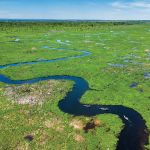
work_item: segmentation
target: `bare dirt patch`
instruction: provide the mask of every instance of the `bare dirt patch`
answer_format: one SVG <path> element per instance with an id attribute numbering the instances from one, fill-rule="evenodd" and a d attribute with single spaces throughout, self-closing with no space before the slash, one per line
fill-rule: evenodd
<path id="1" fill-rule="evenodd" d="M 64 130 L 64 124 L 63 126 L 62 122 L 60 118 L 53 118 L 50 120 L 46 120 L 44 123 L 44 124 L 47 128 L 51 128 L 59 132 L 65 131 Z"/>
<path id="2" fill-rule="evenodd" d="M 4 96 L 5 96 L 10 100 L 15 103 L 22 104 L 33 104 L 31 105 L 38 104 L 42 104 L 42 103 L 50 98 L 53 92 L 54 87 L 55 87 L 58 82 L 59 81 L 55 81 L 51 80 L 52 81 L 44 81 L 37 84 L 24 84 L 26 85 L 16 86 L 6 87 L 4 91 Z"/>
<path id="3" fill-rule="evenodd" d="M 37 48 L 36 47 L 32 47 L 31 50 L 37 50 Z"/>
<path id="4" fill-rule="evenodd" d="M 57 118 L 54 118 L 50 120 L 46 120 L 45 123 L 44 123 L 47 128 L 54 128 L 62 122 Z"/>
<path id="5" fill-rule="evenodd" d="M 84 137 L 78 134 L 77 133 L 74 137 L 75 141 L 80 142 L 80 143 L 85 141 Z"/>
<path id="6" fill-rule="evenodd" d="M 20 145 L 22 144 L 20 144 L 19 143 L 15 149 L 18 150 L 29 150 L 29 145 L 27 144 L 22 145 L 24 144 Z"/>
<path id="7" fill-rule="evenodd" d="M 145 50 L 146 53 L 150 53 L 150 50 L 148 49 Z"/>
<path id="8" fill-rule="evenodd" d="M 70 127 L 71 125 L 74 129 L 81 130 L 84 128 L 84 124 L 81 120 L 77 119 L 73 119 L 70 123 Z"/>
<path id="9" fill-rule="evenodd" d="M 72 119 L 69 125 L 72 127 L 76 130 L 84 130 L 86 134 L 87 133 L 88 133 L 89 130 L 95 130 L 96 127 L 99 127 L 103 125 L 103 124 L 99 119 L 95 118 L 89 119 L 91 118 L 85 119 L 87 120 L 82 120 L 77 118 L 73 118 L 75 119 Z"/>
<path id="10" fill-rule="evenodd" d="M 44 133 L 45 134 L 43 134 L 40 136 L 39 141 L 40 145 L 45 145 L 48 140 L 49 136 L 48 135 Z"/>

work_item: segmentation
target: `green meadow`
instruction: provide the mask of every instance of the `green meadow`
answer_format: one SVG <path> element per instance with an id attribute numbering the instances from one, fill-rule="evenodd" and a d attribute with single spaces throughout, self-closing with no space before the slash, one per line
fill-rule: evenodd
<path id="1" fill-rule="evenodd" d="M 148 128 L 150 131 L 150 40 L 150 23 L 64 23 L 28 23 L 24 22 L 20 23 L 13 22 L 11 23 L 0 23 L 0 65 L 22 62 L 27 62 L 54 59 L 68 57 L 73 57 L 67 60 L 62 60 L 54 62 L 43 62 L 30 65 L 26 64 L 14 67 L 8 67 L 0 69 L 0 73 L 14 80 L 22 80 L 40 77 L 46 77 L 52 75 L 68 75 L 81 77 L 88 81 L 89 85 L 92 90 L 88 90 L 83 96 L 80 101 L 85 104 L 121 105 L 131 108 L 139 112 L 145 121 Z M 65 150 L 115 150 L 117 143 L 119 134 L 124 126 L 121 120 L 118 116 L 110 114 L 97 115 L 93 117 L 75 116 L 70 115 L 63 112 L 57 107 L 58 103 L 72 88 L 74 82 L 66 81 L 60 81 L 50 80 L 28 85 L 11 85 L 0 82 L 0 150 L 32 150 L 36 149 Z M 84 129 L 89 122 L 94 122 L 97 126 L 86 133 Z M 91 55 L 79 58 L 72 58 L 75 56 L 82 54 L 84 50 L 91 52 Z M 145 149 L 150 149 L 150 145 L 146 145 Z"/>

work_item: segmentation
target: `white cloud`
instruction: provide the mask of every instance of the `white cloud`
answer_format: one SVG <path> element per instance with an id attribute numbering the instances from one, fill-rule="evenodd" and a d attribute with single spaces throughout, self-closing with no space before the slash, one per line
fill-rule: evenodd
<path id="1" fill-rule="evenodd" d="M 114 7 L 115 8 L 121 9 L 122 8 L 128 8 L 129 6 L 128 7 L 126 3 L 122 3 L 122 2 L 117 1 L 110 4 L 110 5 Z"/>
<path id="2" fill-rule="evenodd" d="M 146 9 L 150 9 L 150 1 L 140 1 L 128 2 L 116 1 L 110 4 L 110 5 L 115 8 L 119 9 L 128 8 L 135 8 Z"/>
<path id="3" fill-rule="evenodd" d="M 129 4 L 133 7 L 145 8 L 149 8 L 150 10 L 150 2 L 142 2 L 138 1 L 136 2 L 131 3 Z"/>
<path id="4" fill-rule="evenodd" d="M 115 14 L 113 15 L 117 18 L 119 18 L 129 20 L 131 19 L 136 20 L 150 20 L 150 0 L 134 0 L 129 2 L 121 0 L 116 0 L 115 2 L 111 3 L 110 2 L 110 6 L 115 9 L 113 9 Z"/>

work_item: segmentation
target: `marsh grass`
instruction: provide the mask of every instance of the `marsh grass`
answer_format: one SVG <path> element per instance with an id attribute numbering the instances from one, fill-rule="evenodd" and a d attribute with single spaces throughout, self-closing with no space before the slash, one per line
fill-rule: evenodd
<path id="1" fill-rule="evenodd" d="M 4 74 L 14 79 L 29 79 L 39 77 L 45 77 L 51 75 L 71 75 L 85 78 L 89 83 L 91 89 L 96 89 L 87 91 L 81 99 L 82 103 L 86 104 L 123 105 L 134 109 L 140 113 L 146 122 L 150 131 L 150 120 L 149 116 L 150 112 L 150 85 L 149 78 L 150 66 L 149 59 L 150 39 L 149 24 L 101 24 L 97 23 L 73 25 L 74 24 L 51 24 L 47 23 L 43 24 L 29 23 L 0 23 L 0 64 L 2 65 L 11 63 L 31 61 L 42 59 L 51 59 L 69 56 L 74 56 L 80 54 L 80 50 L 86 50 L 92 53 L 90 56 L 71 60 L 51 63 L 41 63 L 33 65 L 24 65 L 16 67 L 10 67 L 0 70 L 0 74 Z M 100 149 L 104 150 L 108 149 L 112 150 L 116 148 L 118 136 L 123 126 L 122 122 L 117 116 L 109 114 L 99 115 L 93 118 L 71 116 L 60 111 L 57 105 L 58 103 L 72 87 L 73 82 L 66 82 L 62 81 L 58 82 L 52 81 L 52 86 L 48 86 L 49 82 L 38 83 L 33 91 L 30 88 L 35 85 L 25 85 L 18 87 L 7 85 L 0 83 L 0 114 L 1 120 L 0 127 L 1 131 L 0 140 L 0 149 L 69 149 L 86 149 L 91 150 Z M 43 100 L 41 105 L 36 105 L 12 103 L 9 96 L 15 102 L 17 97 L 23 97 L 35 92 L 40 91 L 46 93 L 51 89 L 50 96 L 44 95 L 38 99 Z M 84 128 L 88 125 L 92 126 L 94 118 L 100 120 L 100 126 L 92 129 L 85 133 Z M 60 51 L 43 48 L 46 45 L 55 48 L 60 48 L 65 49 Z M 58 43 L 58 39 L 62 41 L 70 41 L 69 45 Z M 7 42 L 19 38 L 20 42 Z M 136 87 L 130 88 L 132 83 L 138 83 Z M 13 91 L 13 95 L 8 94 L 9 89 Z M 120 68 L 115 64 L 124 64 Z M 74 128 L 75 125 L 80 127 L 78 129 Z M 74 49 L 77 51 L 69 51 L 69 49 Z M 74 119 L 77 124 L 72 124 Z M 150 149 L 149 144 L 146 149 Z M 113 66 L 108 64 L 114 64 Z"/>

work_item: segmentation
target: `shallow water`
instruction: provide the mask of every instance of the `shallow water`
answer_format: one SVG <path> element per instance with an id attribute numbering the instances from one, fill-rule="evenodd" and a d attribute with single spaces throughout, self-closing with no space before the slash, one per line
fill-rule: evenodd
<path id="1" fill-rule="evenodd" d="M 49 49 L 51 47 L 47 46 L 42 46 L 42 48 Z"/>
<path id="2" fill-rule="evenodd" d="M 40 47 L 42 48 L 52 50 L 67 50 L 67 49 L 62 47 L 56 48 L 45 45 L 45 46 Z M 71 50 L 70 49 L 70 51 L 71 51 Z"/>
<path id="3" fill-rule="evenodd" d="M 92 54 L 92 53 L 85 50 L 81 50 L 79 51 L 83 53 L 78 55 L 67 57 L 58 58 L 54 59 L 46 60 L 45 59 L 28 62 L 21 62 L 9 64 L 4 65 L 0 65 L 0 69 L 3 69 L 8 67 L 12 67 L 24 65 L 31 65 L 41 63 L 48 63 L 60 61 L 64 61 L 76 58 L 81 58 Z M 58 49 L 54 49 L 56 50 L 60 50 L 59 47 Z M 78 51 L 76 50 L 69 50 L 72 51 Z"/>
<path id="4" fill-rule="evenodd" d="M 144 78 L 146 79 L 150 79 L 150 72 L 146 72 L 145 74 L 144 72 Z"/>
<path id="5" fill-rule="evenodd" d="M 21 39 L 17 38 L 16 37 L 15 42 L 19 42 L 20 40 Z"/>
<path id="6" fill-rule="evenodd" d="M 131 88 L 137 87 L 138 85 L 138 83 L 134 82 L 133 81 L 130 85 Z"/>
<path id="7" fill-rule="evenodd" d="M 70 45 L 70 41 L 66 40 L 68 41 L 63 42 L 60 40 L 56 40 L 57 43 L 64 45 Z"/>
<path id="8" fill-rule="evenodd" d="M 127 63 L 131 61 L 129 60 L 124 60 L 123 62 Z"/>
<path id="9" fill-rule="evenodd" d="M 121 68 L 125 66 L 124 64 L 116 64 L 108 63 L 109 66 L 114 67 L 121 67 Z"/>

